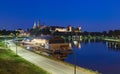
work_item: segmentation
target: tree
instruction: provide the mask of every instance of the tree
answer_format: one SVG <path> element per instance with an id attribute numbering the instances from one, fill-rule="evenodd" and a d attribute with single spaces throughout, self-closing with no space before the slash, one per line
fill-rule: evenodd
<path id="1" fill-rule="evenodd" d="M 106 33 L 108 32 L 104 31 L 101 33 L 105 36 L 108 34 Z"/>
<path id="2" fill-rule="evenodd" d="M 115 33 L 111 30 L 109 30 L 108 34 L 109 36 L 113 36 L 114 34 Z"/>

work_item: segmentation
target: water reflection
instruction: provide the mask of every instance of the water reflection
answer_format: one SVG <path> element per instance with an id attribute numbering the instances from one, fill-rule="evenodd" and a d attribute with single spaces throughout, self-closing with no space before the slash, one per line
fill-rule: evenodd
<path id="1" fill-rule="evenodd" d="M 97 39 L 84 39 L 81 41 L 87 44 L 87 43 L 96 42 L 94 43 L 98 42 L 101 42 L 103 40 Z"/>
<path id="2" fill-rule="evenodd" d="M 93 40 L 86 40 L 84 43 L 84 40 L 81 44 L 80 42 L 80 50 L 79 50 L 79 41 L 75 43 L 78 43 L 78 44 L 74 44 L 74 43 L 73 41 L 72 47 L 74 47 L 75 46 L 75 47 L 76 48 L 73 48 L 73 52 L 76 51 L 77 51 L 76 54 L 76 64 L 79 66 L 90 69 L 94 70 L 98 70 L 98 72 L 101 72 L 103 74 L 120 74 L 120 55 L 119 55 L 120 53 L 118 52 L 113 52 L 116 51 L 120 51 L 120 43 L 114 42 L 105 42 L 101 40 L 101 41 L 98 40 L 94 42 Z M 74 53 L 70 54 L 67 58 L 66 57 L 64 61 L 69 63 L 74 64 Z M 82 43 L 82 47 L 81 49 L 81 45 Z M 76 47 L 77 46 L 74 45 L 78 45 L 78 47 Z M 91 41 L 90 43 L 88 42 Z M 110 50 L 115 50 L 113 51 Z M 106 46 L 107 44 L 107 48 Z"/>
<path id="3" fill-rule="evenodd" d="M 81 48 L 81 42 L 79 41 L 73 41 L 71 42 L 72 48 L 74 47 Z"/>
<path id="4" fill-rule="evenodd" d="M 107 47 L 110 48 L 111 48 L 116 51 L 120 51 L 120 43 L 118 42 L 106 42 Z"/>
<path id="5" fill-rule="evenodd" d="M 78 43 L 78 47 L 80 50 L 81 46 L 81 43 Z"/>

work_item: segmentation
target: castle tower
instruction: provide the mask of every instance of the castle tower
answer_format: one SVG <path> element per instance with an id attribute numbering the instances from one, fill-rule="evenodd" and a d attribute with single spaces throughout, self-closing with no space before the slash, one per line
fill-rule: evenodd
<path id="1" fill-rule="evenodd" d="M 79 25 L 78 30 L 80 33 L 82 30 L 82 29 Z"/>
<path id="2" fill-rule="evenodd" d="M 72 26 L 70 24 L 68 27 L 68 32 L 72 32 Z"/>
<path id="3" fill-rule="evenodd" d="M 36 22 L 34 22 L 33 29 L 36 29 L 37 27 Z"/>
<path id="4" fill-rule="evenodd" d="M 37 27 L 40 28 L 40 20 L 38 20 L 38 22 Z"/>

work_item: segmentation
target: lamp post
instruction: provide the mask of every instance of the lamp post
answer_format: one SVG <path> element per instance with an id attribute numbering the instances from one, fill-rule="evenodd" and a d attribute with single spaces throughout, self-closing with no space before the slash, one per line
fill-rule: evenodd
<path id="1" fill-rule="evenodd" d="M 76 74 L 76 49 L 74 49 L 74 74 Z M 76 34 L 75 40 L 77 40 L 77 37 L 78 35 L 76 31 L 75 36 Z M 76 43 L 78 42 L 74 43 L 77 45 Z"/>
<path id="2" fill-rule="evenodd" d="M 74 48 L 74 54 L 73 52 L 74 56 L 74 74 L 76 74 L 76 50 Z M 71 33 L 73 35 L 74 35 L 72 31 Z M 73 41 L 73 38 L 72 39 Z"/>
<path id="3" fill-rule="evenodd" d="M 6 36 L 4 36 L 5 44 L 6 49 L 7 47 L 7 45 Z"/>
<path id="4" fill-rule="evenodd" d="M 16 54 L 17 56 L 17 51 L 18 53 L 17 48 L 17 37 L 15 38 L 16 50 Z"/>
<path id="5" fill-rule="evenodd" d="M 74 50 L 74 74 L 76 74 L 76 50 Z"/>

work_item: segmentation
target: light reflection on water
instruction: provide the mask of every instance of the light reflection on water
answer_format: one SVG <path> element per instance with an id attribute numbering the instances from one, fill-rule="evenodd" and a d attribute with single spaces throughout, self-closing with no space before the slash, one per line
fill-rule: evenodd
<path id="1" fill-rule="evenodd" d="M 92 42 L 86 43 L 88 42 L 83 42 L 80 44 L 80 48 L 78 48 L 78 46 L 73 45 L 73 52 L 76 51 L 76 61 L 77 65 L 82 67 L 94 70 L 98 70 L 98 71 L 103 73 L 104 74 L 120 74 L 120 50 L 119 52 L 120 48 L 120 43 L 112 42 L 105 42 L 99 41 L 97 42 Z M 67 56 L 68 57 L 64 59 L 64 61 L 69 63 L 74 64 L 74 54 L 72 54 L 74 53 L 70 54 Z M 79 45 L 79 42 L 78 43 Z"/>

